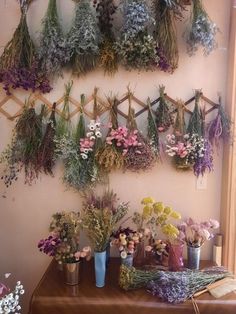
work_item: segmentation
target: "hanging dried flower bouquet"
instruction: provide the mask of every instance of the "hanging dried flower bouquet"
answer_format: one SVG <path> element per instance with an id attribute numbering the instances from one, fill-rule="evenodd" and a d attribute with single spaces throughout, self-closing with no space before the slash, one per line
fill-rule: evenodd
<path id="1" fill-rule="evenodd" d="M 101 39 L 101 35 L 97 25 L 96 17 L 88 0 L 80 0 L 76 5 L 75 18 L 67 39 L 67 45 L 70 49 L 70 56 L 73 72 L 78 75 L 82 75 L 94 69 L 97 64 L 99 53 L 99 46 Z"/>
<path id="2" fill-rule="evenodd" d="M 11 40 L 6 45 L 2 54 L 0 58 L 0 81 L 3 85 L 3 87 L 7 94 L 10 95 L 12 89 L 22 88 L 26 90 L 33 90 L 31 91 L 39 90 L 43 93 L 50 92 L 51 88 L 48 80 L 44 73 L 39 70 L 38 61 L 38 57 L 35 50 L 35 47 L 30 37 L 26 20 L 28 7 L 31 1 L 31 0 L 21 1 L 20 4 L 21 12 L 21 16 L 19 24 L 15 31 Z"/>
<path id="3" fill-rule="evenodd" d="M 156 42 L 153 37 L 148 31 L 148 27 L 153 20 L 149 9 L 146 1 L 142 0 L 125 0 L 123 6 L 124 25 L 123 25 L 121 37 L 117 44 L 117 48 L 116 48 L 122 63 L 127 69 L 150 70 L 154 68 L 158 62 L 159 58 L 156 53 Z"/>

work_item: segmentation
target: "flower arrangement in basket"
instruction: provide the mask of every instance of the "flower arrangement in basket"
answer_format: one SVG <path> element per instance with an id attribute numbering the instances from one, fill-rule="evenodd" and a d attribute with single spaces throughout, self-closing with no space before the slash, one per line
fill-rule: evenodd
<path id="1" fill-rule="evenodd" d="M 50 233 L 48 237 L 39 241 L 38 246 L 39 250 L 44 253 L 50 256 L 54 256 L 59 264 L 66 263 L 74 263 L 78 262 L 82 258 L 86 258 L 86 260 L 89 260 L 91 256 L 91 251 L 90 247 L 84 247 L 81 251 L 79 248 L 79 237 L 81 222 L 80 214 L 72 211 L 73 212 L 58 212 L 52 216 L 52 221 L 50 224 Z"/>
<path id="2" fill-rule="evenodd" d="M 24 294 L 24 290 L 23 286 L 20 281 L 17 281 L 15 288 L 11 291 L 9 287 L 4 284 L 5 283 L 0 282 L 0 313 L 13 313 L 20 314 L 21 307 L 19 303 L 20 296 Z M 12 274 L 8 273 L 4 275 L 6 279 Z"/>

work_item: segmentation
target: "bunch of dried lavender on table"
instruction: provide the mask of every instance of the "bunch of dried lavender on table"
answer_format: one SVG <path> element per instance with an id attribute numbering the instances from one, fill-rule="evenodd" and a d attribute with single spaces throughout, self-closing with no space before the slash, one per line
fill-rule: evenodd
<path id="1" fill-rule="evenodd" d="M 200 291 L 207 287 L 208 285 L 226 277 L 231 276 L 224 268 L 220 267 L 212 267 L 212 268 L 201 270 L 203 271 L 192 271 L 188 270 L 179 272 L 159 271 L 159 278 L 156 280 L 152 280 L 148 285 L 148 291 L 154 295 L 162 299 L 163 301 L 174 304 L 182 303 L 193 296 L 197 291 Z"/>
<path id="2" fill-rule="evenodd" d="M 21 15 L 20 22 L 13 35 L 12 39 L 6 45 L 2 54 L 0 58 L 0 82 L 8 95 L 10 95 L 12 89 L 22 88 L 26 90 L 33 90 L 31 91 L 39 90 L 43 93 L 48 93 L 51 89 L 49 82 L 45 74 L 39 71 L 38 60 L 33 42 L 32 41 L 29 34 L 26 18 L 28 6 L 31 1 L 20 1 L 21 9 Z"/>
<path id="3" fill-rule="evenodd" d="M 61 74 L 62 67 L 65 63 L 69 61 L 69 50 L 66 44 L 66 40 L 64 37 L 62 29 L 60 24 L 58 15 L 57 10 L 56 0 L 50 0 L 48 4 L 48 8 L 45 16 L 43 20 L 43 27 L 42 31 L 40 35 L 40 44 L 38 52 L 39 58 L 39 62 L 40 70 L 47 74 L 49 76 L 56 74 Z"/>

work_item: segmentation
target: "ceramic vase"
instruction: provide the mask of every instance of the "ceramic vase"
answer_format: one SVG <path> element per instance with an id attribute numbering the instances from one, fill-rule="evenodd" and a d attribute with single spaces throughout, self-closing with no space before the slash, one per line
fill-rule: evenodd
<path id="1" fill-rule="evenodd" d="M 192 269 L 193 270 L 198 270 L 200 265 L 200 259 L 201 247 L 195 247 L 187 246 L 187 252 L 188 268 Z"/>
<path id="2" fill-rule="evenodd" d="M 95 272 L 96 287 L 101 288 L 105 286 L 105 282 L 106 266 L 106 251 L 102 251 L 104 252 L 94 252 L 94 256 Z"/>

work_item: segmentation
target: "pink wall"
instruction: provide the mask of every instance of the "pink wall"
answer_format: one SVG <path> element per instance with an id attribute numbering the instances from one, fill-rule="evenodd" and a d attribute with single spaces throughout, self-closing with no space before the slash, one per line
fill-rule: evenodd
<path id="1" fill-rule="evenodd" d="M 7 190 L 1 181 L 0 182 L 0 276 L 6 272 L 14 274 L 11 281 L 20 280 L 24 283 L 26 291 L 25 300 L 26 305 L 35 286 L 44 272 L 50 259 L 37 252 L 36 242 L 47 233 L 47 229 L 52 213 L 61 210 L 79 209 L 81 205 L 81 199 L 79 194 L 65 190 L 65 186 L 61 183 L 62 167 L 58 164 L 54 178 L 42 176 L 36 184 L 30 187 L 23 185 L 23 177 Z M 164 84 L 169 95 L 175 98 L 189 99 L 193 94 L 194 88 L 203 88 L 203 92 L 212 100 L 217 101 L 217 91 L 223 94 L 223 100 L 225 96 L 227 73 L 227 55 L 230 0 L 205 0 L 204 3 L 211 17 L 217 24 L 221 31 L 217 36 L 219 47 L 206 59 L 200 52 L 191 58 L 187 56 L 182 35 L 185 23 L 178 25 L 180 54 L 179 69 L 172 75 L 159 72 L 146 73 L 128 72 L 121 70 L 112 78 L 104 77 L 101 71 L 94 72 L 81 79 L 74 79 L 73 97 L 78 98 L 81 93 L 90 94 L 95 86 L 99 86 L 102 97 L 110 91 L 117 93 L 121 96 L 125 91 L 128 84 L 134 89 L 137 97 L 145 101 L 148 96 L 152 98 L 157 96 L 157 88 L 158 84 Z M 140 206 L 140 201 L 143 197 L 148 195 L 166 203 L 182 213 L 183 217 L 192 216 L 200 220 L 212 217 L 219 219 L 220 215 L 221 170 L 222 162 L 221 152 L 215 158 L 215 171 L 207 176 L 207 190 L 196 190 L 196 180 L 192 173 L 180 173 L 175 171 L 167 161 L 159 164 L 150 172 L 140 174 L 115 172 L 110 177 L 110 185 L 117 193 L 121 200 L 130 201 L 132 210 L 138 210 Z M 10 38 L 19 20 L 19 10 L 16 0 L 1 1 L 0 2 L 0 53 L 2 52 L 2 48 Z M 29 26 L 34 37 L 38 37 L 39 24 L 46 9 L 47 1 L 39 0 L 32 3 L 29 13 Z M 0 115 L 0 152 L 4 149 L 9 140 L 14 123 Z M 73 2 L 59 0 L 60 10 L 63 14 L 63 24 L 68 27 L 72 14 Z M 64 82 L 69 80 L 70 74 L 66 73 L 64 80 L 60 79 L 55 83 L 55 88 L 47 98 L 53 101 L 58 99 L 64 93 Z M 206 259 L 211 257 L 211 251 L 212 243 L 207 243 L 203 249 L 202 257 Z M 19 93 L 19 97 L 24 98 L 24 93 Z M 0 101 L 3 97 L 3 92 L 0 96 Z"/>

